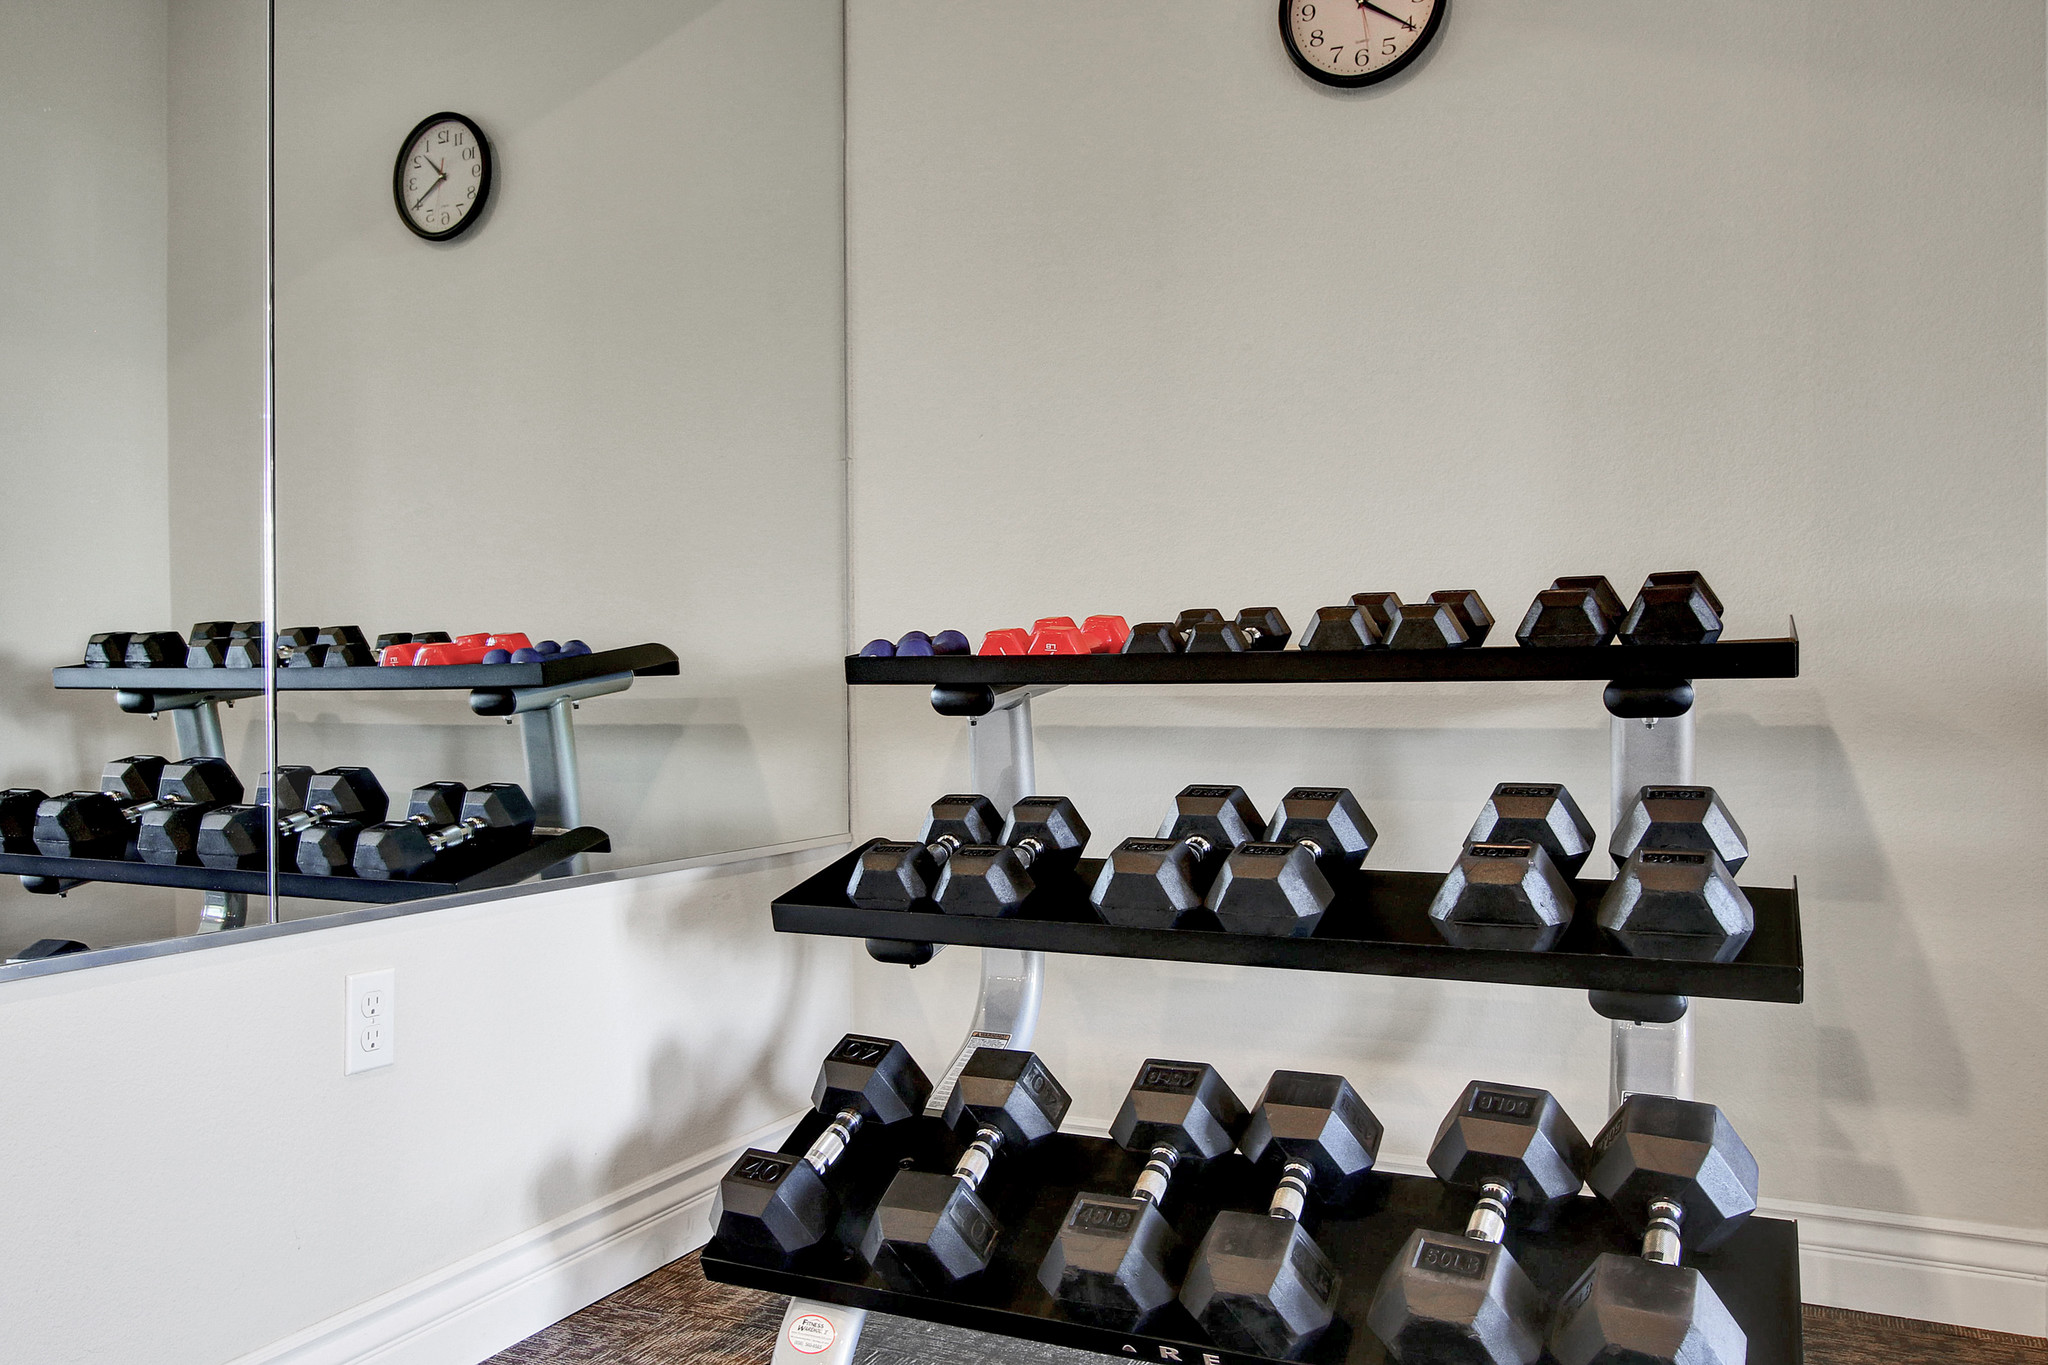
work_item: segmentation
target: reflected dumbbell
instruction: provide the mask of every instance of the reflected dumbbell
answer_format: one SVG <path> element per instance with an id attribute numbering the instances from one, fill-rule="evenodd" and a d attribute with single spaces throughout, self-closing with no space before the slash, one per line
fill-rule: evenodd
<path id="1" fill-rule="evenodd" d="M 469 863 L 484 862 L 521 844 L 533 829 L 538 818 L 528 798 L 518 783 L 490 783 L 465 792 L 458 783 L 434 783 L 414 791 L 406 820 L 373 825 L 359 834 L 351 863 L 358 876 L 380 880 L 413 877 L 452 860 L 450 855 L 461 852 Z M 443 823 L 439 820 L 451 795 L 460 801 L 459 814 Z"/>
<path id="2" fill-rule="evenodd" d="M 110 762 L 102 772 L 100 791 L 74 791 L 47 798 L 37 809 L 33 838 L 37 851 L 49 856 L 120 857 L 131 837 L 138 837 L 146 822 L 156 830 L 151 837 L 181 856 L 193 849 L 202 814 L 218 806 L 239 801 L 244 788 L 224 758 L 202 757 L 171 763 L 155 755 L 138 755 Z"/>
<path id="3" fill-rule="evenodd" d="M 294 866 L 310 874 L 329 875 L 349 868 L 357 833 L 387 817 L 389 799 L 371 769 L 345 765 L 316 773 L 306 765 L 283 765 L 278 768 L 275 797 L 267 780 L 258 790 L 256 804 L 223 807 L 207 814 L 202 821 L 196 849 L 200 863 L 215 868 L 259 869 L 267 865 L 273 827 L 282 866 Z"/>

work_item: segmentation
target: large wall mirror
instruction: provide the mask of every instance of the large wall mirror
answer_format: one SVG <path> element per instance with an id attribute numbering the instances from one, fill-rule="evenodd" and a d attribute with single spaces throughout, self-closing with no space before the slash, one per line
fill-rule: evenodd
<path id="1" fill-rule="evenodd" d="M 279 691 L 280 760 L 331 807 L 368 799 L 399 829 L 300 841 L 300 871 L 338 880 L 294 886 L 366 897 L 643 865 L 819 839 L 846 830 L 843 541 L 842 18 L 838 0 L 278 0 L 276 301 L 279 620 L 294 658 Z M 348 906 L 289 896 L 286 918 Z"/>
<path id="2" fill-rule="evenodd" d="M 112 771 L 127 756 L 225 759 L 239 790 L 214 792 L 201 848 L 165 846 L 164 870 L 121 881 L 50 875 L 30 826 L 10 830 L 0 901 L 0 955 L 41 943 L 99 950 L 223 941 L 217 932 L 552 879 L 828 841 L 846 831 L 842 6 L 835 0 L 276 0 L 86 0 L 0 7 L 0 156 L 20 194 L 4 210 L 0 437 L 13 454 L 11 565 L 0 784 L 49 796 L 105 786 L 127 845 L 101 854 L 136 865 L 159 771 Z M 152 648 L 179 652 L 176 672 L 137 673 Z"/>
<path id="3" fill-rule="evenodd" d="M 144 674 L 99 664 L 180 663 L 192 622 L 261 616 L 268 6 L 256 0 L 68 0 L 0 5 L 0 180 L 10 188 L 0 212 L 0 448 L 7 452 L 4 669 L 0 681 L 0 781 L 10 875 L 0 876 L 0 957 L 167 939 L 266 915 L 262 901 L 200 890 L 189 867 L 161 874 L 178 885 L 81 880 L 50 874 L 79 860 L 134 860 L 136 839 L 184 840 L 192 812 L 147 811 L 182 758 L 225 758 L 229 774 L 195 770 L 191 786 L 253 800 L 266 756 L 259 669 L 244 670 L 240 706 L 176 706 L 184 697 L 128 685 Z"/>

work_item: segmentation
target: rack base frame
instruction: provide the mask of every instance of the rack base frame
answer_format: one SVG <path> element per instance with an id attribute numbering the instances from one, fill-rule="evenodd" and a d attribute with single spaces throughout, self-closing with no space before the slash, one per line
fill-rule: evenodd
<path id="1" fill-rule="evenodd" d="M 962 1146 L 940 1120 L 927 1117 L 863 1133 L 832 1173 L 842 1203 L 834 1236 L 784 1265 L 714 1239 L 701 1254 L 706 1278 L 816 1303 L 879 1312 L 1132 1359 L 1200 1365 L 1268 1365 L 1269 1359 L 1212 1345 L 1177 1302 L 1136 1327 L 1084 1319 L 1053 1299 L 1037 1281 L 1038 1268 L 1076 1193 L 1127 1193 L 1145 1161 L 1106 1139 L 1061 1134 L 1002 1157 L 982 1191 L 1003 1230 L 991 1269 L 943 1293 L 922 1294 L 892 1289 L 851 1251 L 888 1184 L 905 1160 L 921 1170 L 950 1170 Z M 1342 1276 L 1335 1322 L 1296 1359 L 1315 1365 L 1380 1365 L 1389 1358 L 1364 1321 L 1382 1273 L 1415 1228 L 1457 1232 L 1470 1212 L 1473 1197 L 1432 1179 L 1373 1173 L 1339 1209 L 1311 1210 L 1306 1225 Z M 1802 1365 L 1803 1348 L 1796 1222 L 1754 1217 L 1716 1252 L 1688 1258 L 1713 1286 L 1749 1336 L 1749 1365 Z M 1573 1199 L 1547 1231 L 1512 1230 L 1507 1244 L 1551 1306 L 1601 1252 L 1637 1255 L 1641 1240 L 1594 1198 Z M 1235 1155 L 1177 1176 L 1163 1210 L 1181 1240 L 1178 1274 L 1219 1210 L 1264 1211 L 1272 1180 Z M 779 1150 L 799 1155 L 826 1124 L 813 1113 L 795 1129 Z M 776 1359 L 788 1355 L 786 1329 Z"/>

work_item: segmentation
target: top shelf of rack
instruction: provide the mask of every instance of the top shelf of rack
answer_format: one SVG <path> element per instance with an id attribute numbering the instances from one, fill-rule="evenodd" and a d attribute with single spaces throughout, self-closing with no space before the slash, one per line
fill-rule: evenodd
<path id="1" fill-rule="evenodd" d="M 650 643 L 535 663 L 433 665 L 416 667 L 280 668 L 276 672 L 279 691 L 484 690 L 493 691 L 562 686 L 609 675 L 669 676 L 679 673 L 678 657 L 668 646 Z M 228 693 L 244 695 L 263 691 L 262 669 L 175 668 L 95 668 L 72 666 L 53 669 L 52 680 L 57 689 L 90 689 L 145 693 Z"/>
<path id="2" fill-rule="evenodd" d="M 1658 684 L 1712 678 L 1755 679 L 1799 676 L 1799 641 L 1795 622 L 1789 622 L 1786 637 L 1679 646 L 1521 647 L 1514 645 L 1445 650 L 1282 651 L 1196 654 L 946 656 L 881 658 L 849 656 L 844 663 L 848 685 L 1019 686 L 1138 684 L 1271 684 L 1352 682 L 1587 681 Z"/>

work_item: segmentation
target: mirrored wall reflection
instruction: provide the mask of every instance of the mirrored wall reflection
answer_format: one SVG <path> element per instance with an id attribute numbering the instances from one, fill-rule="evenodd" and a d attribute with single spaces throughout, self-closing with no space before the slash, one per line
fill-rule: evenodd
<path id="1" fill-rule="evenodd" d="M 0 5 L 0 239 L 0 447 L 7 455 L 6 534 L 0 536 L 5 628 L 0 634 L 0 776 L 8 873 L 0 877 L 0 958 L 80 944 L 97 949 L 185 935 L 268 913 L 263 902 L 139 882 L 49 876 L 55 857 L 127 864 L 108 875 L 133 877 L 148 848 L 165 867 L 190 862 L 194 803 L 254 796 L 264 759 L 260 669 L 239 679 L 257 699 L 213 712 L 172 705 L 189 695 L 170 684 L 194 621 L 257 618 L 261 593 L 268 12 L 261 0 L 68 0 Z"/>
<path id="2" fill-rule="evenodd" d="M 329 881 L 295 885 L 286 918 L 343 910 L 356 900 L 667 861 L 837 835 L 847 830 L 844 655 L 841 5 L 829 0 L 279 0 L 277 7 L 277 456 L 281 640 L 294 652 L 280 691 L 280 759 L 335 818 L 291 851 L 297 870 Z"/>

